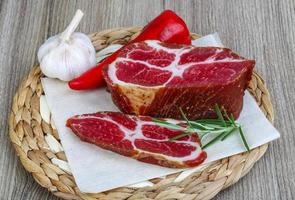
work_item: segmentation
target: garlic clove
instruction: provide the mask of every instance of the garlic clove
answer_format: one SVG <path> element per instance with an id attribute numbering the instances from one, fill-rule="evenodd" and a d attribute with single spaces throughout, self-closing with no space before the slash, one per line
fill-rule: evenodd
<path id="1" fill-rule="evenodd" d="M 90 68 L 96 65 L 96 56 L 95 49 L 89 37 L 86 35 L 82 33 L 75 33 L 73 34 L 74 42 L 74 46 L 79 46 L 80 50 L 81 49 L 85 56 L 85 58 L 88 58 L 87 65 L 90 67 L 87 67 L 87 71 Z M 85 72 L 86 70 L 85 71 L 82 72 Z"/>
<path id="2" fill-rule="evenodd" d="M 95 49 L 90 39 L 87 35 L 84 34 L 79 32 L 76 32 L 72 34 L 72 38 L 74 39 L 73 41 L 75 45 L 76 43 L 80 45 L 82 49 L 83 47 L 86 50 L 90 50 L 88 49 L 94 50 L 90 52 L 94 52 L 93 51 L 95 52 Z"/>
<path id="3" fill-rule="evenodd" d="M 37 56 L 37 57 L 40 63 L 41 59 L 42 61 L 43 56 L 50 52 L 51 50 L 55 48 L 59 45 L 59 40 L 58 42 L 59 35 L 54 35 L 56 36 L 53 36 L 47 39 L 45 43 L 41 45 L 41 46 L 38 51 Z"/>

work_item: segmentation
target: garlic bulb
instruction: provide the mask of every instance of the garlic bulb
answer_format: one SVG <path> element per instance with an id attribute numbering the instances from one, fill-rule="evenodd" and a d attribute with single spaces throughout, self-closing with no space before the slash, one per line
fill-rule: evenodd
<path id="1" fill-rule="evenodd" d="M 69 25 L 64 32 L 55 36 L 50 37 L 39 49 L 38 54 L 38 59 L 40 64 L 41 70 L 47 77 L 56 78 L 64 81 L 68 81 L 73 79 L 77 77 L 87 70 L 92 67 L 96 64 L 95 50 L 88 36 L 82 33 L 73 33 L 77 27 L 83 15 L 82 10 L 77 10 L 76 14 Z"/>

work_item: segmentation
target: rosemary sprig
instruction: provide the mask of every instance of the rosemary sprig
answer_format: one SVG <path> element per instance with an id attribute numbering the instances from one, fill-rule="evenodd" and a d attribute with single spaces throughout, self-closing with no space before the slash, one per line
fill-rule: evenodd
<path id="1" fill-rule="evenodd" d="M 202 119 L 193 121 L 189 121 L 182 109 L 180 107 L 180 112 L 183 118 L 186 122 L 185 126 L 182 126 L 158 119 L 153 119 L 153 122 L 161 126 L 168 128 L 179 130 L 183 130 L 185 132 L 169 139 L 169 141 L 174 141 L 191 134 L 198 134 L 202 140 L 206 135 L 211 134 L 215 137 L 205 144 L 202 144 L 202 150 L 210 146 L 218 141 L 224 141 L 237 130 L 247 151 L 250 151 L 250 149 L 242 129 L 242 126 L 234 120 L 232 113 L 229 116 L 226 110 L 223 114 L 217 103 L 214 108 L 215 113 L 219 117 L 216 119 Z"/>

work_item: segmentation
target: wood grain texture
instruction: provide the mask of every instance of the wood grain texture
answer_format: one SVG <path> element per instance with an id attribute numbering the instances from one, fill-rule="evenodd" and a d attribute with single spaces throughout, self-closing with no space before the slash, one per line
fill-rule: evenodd
<path id="1" fill-rule="evenodd" d="M 243 56 L 256 59 L 256 70 L 262 74 L 266 81 L 272 97 L 276 114 L 275 125 L 282 135 L 280 139 L 271 144 L 266 154 L 254 167 L 251 172 L 233 186 L 218 194 L 217 199 L 261 199 L 265 200 L 286 199 L 295 199 L 295 193 L 295 135 L 293 131 L 295 127 L 295 88 L 294 84 L 295 78 L 295 0 L 247 0 L 192 1 L 166 0 L 126 0 L 122 1 L 110 0 L 76 0 L 65 0 L 61 1 L 45 0 L 0 0 L 0 117 L 0 199 L 24 199 L 29 200 L 58 199 L 38 185 L 26 171 L 22 168 L 8 139 L 7 117 L 9 112 L 13 95 L 22 78 L 36 61 L 36 53 L 38 48 L 46 38 L 62 31 L 70 20 L 78 7 L 86 13 L 78 29 L 87 33 L 110 28 L 145 24 L 164 9 L 173 9 L 185 19 L 192 32 L 206 34 L 218 31 L 225 45 L 239 52 Z"/>

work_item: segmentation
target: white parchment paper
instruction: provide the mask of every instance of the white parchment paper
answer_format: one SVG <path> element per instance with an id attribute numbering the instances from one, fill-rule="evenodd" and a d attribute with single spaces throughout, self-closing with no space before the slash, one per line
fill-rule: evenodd
<path id="1" fill-rule="evenodd" d="M 92 144 L 80 141 L 78 137 L 72 133 L 70 129 L 65 126 L 66 120 L 73 115 L 103 111 L 119 111 L 112 102 L 110 94 L 104 88 L 88 91 L 74 91 L 69 89 L 66 83 L 55 79 L 43 78 L 42 83 L 45 93 L 48 105 L 50 109 L 70 166 L 72 172 L 79 189 L 83 192 L 87 192 L 94 193 L 141 182 L 142 181 L 166 175 L 177 172 L 182 170 L 171 169 L 144 163 L 102 149 Z M 251 148 L 254 148 L 263 144 L 271 141 L 279 137 L 279 133 L 265 117 L 259 108 L 254 99 L 247 91 L 244 97 L 244 104 L 242 112 L 238 120 L 243 126 L 246 138 Z M 226 140 L 215 144 L 207 149 L 208 157 L 205 163 L 213 161 L 236 154 L 246 151 L 238 134 L 234 134 Z M 199 39 L 193 42 L 194 45 L 222 46 L 221 41 L 216 33 Z"/>

